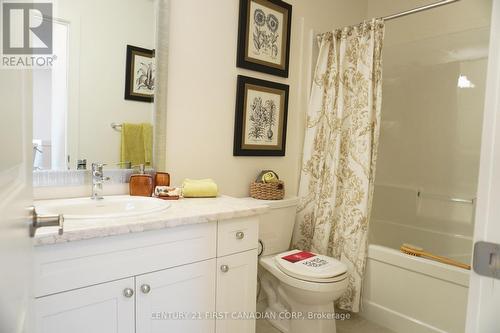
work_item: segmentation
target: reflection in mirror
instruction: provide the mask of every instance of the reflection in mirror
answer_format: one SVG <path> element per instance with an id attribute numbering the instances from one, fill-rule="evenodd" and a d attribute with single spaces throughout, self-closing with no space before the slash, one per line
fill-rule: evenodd
<path id="1" fill-rule="evenodd" d="M 92 162 L 106 163 L 111 168 L 128 167 L 132 164 L 152 164 L 152 141 L 153 105 L 150 98 L 125 99 L 127 87 L 140 96 L 152 95 L 154 88 L 154 59 L 150 59 L 151 63 L 143 63 L 149 59 L 140 53 L 135 64 L 132 59 L 129 82 L 126 83 L 127 44 L 153 52 L 155 41 L 155 9 L 153 0 L 56 0 L 54 5 L 53 32 L 55 61 L 52 69 L 36 69 L 33 75 L 33 170 L 64 170 L 89 169 Z"/>

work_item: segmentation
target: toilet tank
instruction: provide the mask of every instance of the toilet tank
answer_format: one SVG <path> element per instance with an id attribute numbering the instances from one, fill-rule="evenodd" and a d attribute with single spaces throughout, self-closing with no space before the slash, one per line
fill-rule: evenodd
<path id="1" fill-rule="evenodd" d="M 287 251 L 289 248 L 293 232 L 298 201 L 298 197 L 290 197 L 280 200 L 261 200 L 250 198 L 245 198 L 248 200 L 257 204 L 264 204 L 270 207 L 268 211 L 260 216 L 259 229 L 259 239 L 262 243 L 263 247 L 263 253 L 260 255 L 269 255 Z"/>

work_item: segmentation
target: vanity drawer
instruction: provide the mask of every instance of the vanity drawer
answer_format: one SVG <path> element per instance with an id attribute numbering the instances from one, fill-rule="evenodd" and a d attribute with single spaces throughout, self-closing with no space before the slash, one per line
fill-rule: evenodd
<path id="1" fill-rule="evenodd" d="M 243 218 L 219 221 L 218 226 L 217 255 L 219 257 L 258 248 L 258 229 L 259 217 L 247 217 Z"/>
<path id="2" fill-rule="evenodd" d="M 73 242 L 35 247 L 35 296 L 38 297 L 111 281 L 214 258 L 216 254 L 216 244 L 217 226 L 215 222 L 182 226 L 158 230 Z"/>

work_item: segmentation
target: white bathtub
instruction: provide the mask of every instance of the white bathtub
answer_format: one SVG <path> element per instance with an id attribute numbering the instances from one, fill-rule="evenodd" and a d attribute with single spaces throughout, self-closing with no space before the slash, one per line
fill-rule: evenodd
<path id="1" fill-rule="evenodd" d="M 363 316 L 397 332 L 408 333 L 427 333 L 444 332 L 457 333 L 464 332 L 469 278 L 469 271 L 429 260 L 402 254 L 398 250 L 385 246 L 370 244 L 363 293 L 363 303 L 362 312 Z"/>
<path id="2" fill-rule="evenodd" d="M 469 264 L 472 251 L 473 205 L 465 203 L 457 203 L 435 198 L 424 199 L 418 198 L 416 190 L 390 186 L 376 186 L 369 236 L 370 242 L 363 294 L 362 315 L 397 332 L 407 333 L 442 332 L 459 333 L 464 332 L 469 278 L 469 271 L 464 269 L 400 253 L 399 248 L 403 243 L 409 243 L 423 248 L 427 251 Z"/>

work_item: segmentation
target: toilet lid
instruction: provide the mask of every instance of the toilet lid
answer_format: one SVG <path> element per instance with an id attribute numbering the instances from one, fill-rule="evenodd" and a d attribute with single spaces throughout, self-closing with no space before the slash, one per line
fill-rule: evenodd
<path id="1" fill-rule="evenodd" d="M 347 266 L 343 263 L 331 257 L 316 254 L 311 252 L 296 250 L 285 252 L 275 256 L 275 261 L 278 267 L 284 272 L 289 275 L 303 280 L 317 282 L 333 282 L 341 280 L 345 277 L 347 270 Z"/>

